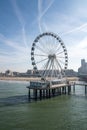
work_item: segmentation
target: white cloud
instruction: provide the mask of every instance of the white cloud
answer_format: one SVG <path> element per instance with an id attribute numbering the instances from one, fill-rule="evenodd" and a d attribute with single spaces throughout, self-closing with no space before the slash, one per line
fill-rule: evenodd
<path id="1" fill-rule="evenodd" d="M 25 71 L 27 68 L 31 67 L 31 63 L 29 62 L 30 60 L 30 49 L 32 48 L 28 47 L 30 48 L 26 50 L 26 47 L 22 44 L 19 42 L 15 42 L 15 41 L 11 39 L 11 40 L 6 38 L 4 35 L 0 34 L 0 42 L 1 42 L 3 46 L 3 50 L 1 47 L 0 52 L 0 64 L 1 68 L 0 66 L 0 71 L 5 71 L 7 69 L 17 70 L 19 69 L 21 71 Z M 8 49 L 9 50 L 6 50 L 6 46 Z M 18 41 L 20 41 L 19 38 Z M 30 41 L 29 38 L 28 40 Z M 24 63 L 24 68 L 23 66 Z M 29 65 L 29 67 L 27 66 Z"/>
<path id="2" fill-rule="evenodd" d="M 87 23 L 85 23 L 77 27 L 75 27 L 75 28 L 65 32 L 66 33 L 61 34 L 64 35 L 76 32 L 80 31 L 87 32 Z"/>
<path id="3" fill-rule="evenodd" d="M 73 45 L 69 46 L 68 50 L 69 56 L 69 68 L 73 68 L 74 70 L 78 70 L 78 69 L 80 66 L 81 59 L 85 58 L 83 59 L 87 60 L 87 56 L 86 58 L 87 52 L 87 37 L 84 38 L 84 39 L 75 45 Z"/>
<path id="4" fill-rule="evenodd" d="M 26 34 L 25 27 L 26 23 L 23 16 L 21 11 L 17 4 L 17 1 L 15 0 L 16 1 L 11 1 L 14 11 L 16 15 L 21 26 L 22 33 L 24 45 L 25 45 L 27 51 L 28 47 L 26 38 Z"/>
<path id="5" fill-rule="evenodd" d="M 26 47 L 19 45 L 19 43 L 11 41 L 12 40 L 7 39 L 4 35 L 0 34 L 0 42 L 2 42 L 6 45 L 15 49 L 19 51 L 23 51 L 22 52 L 26 49 L 24 48 Z"/>

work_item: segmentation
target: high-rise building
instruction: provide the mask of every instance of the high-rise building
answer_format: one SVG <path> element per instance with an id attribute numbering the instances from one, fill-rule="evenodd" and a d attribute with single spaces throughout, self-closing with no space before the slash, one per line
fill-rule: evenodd
<path id="1" fill-rule="evenodd" d="M 87 74 L 87 62 L 85 62 L 85 59 L 81 59 L 81 66 L 82 67 L 78 68 L 78 73 L 79 75 L 83 74 Z"/>

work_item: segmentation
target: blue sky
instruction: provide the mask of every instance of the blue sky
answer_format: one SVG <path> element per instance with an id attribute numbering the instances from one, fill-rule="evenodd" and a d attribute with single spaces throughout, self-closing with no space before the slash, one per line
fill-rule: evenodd
<path id="1" fill-rule="evenodd" d="M 28 68 L 29 69 L 32 69 L 30 53 L 32 44 L 37 35 L 44 32 L 49 31 L 53 32 L 57 34 L 61 37 L 65 44 L 68 51 L 68 55 L 69 59 L 68 67 L 69 69 L 73 69 L 77 71 L 80 66 L 80 60 L 84 58 L 87 62 L 87 0 L 0 0 L 0 72 L 4 72 L 5 70 L 9 69 L 13 71 L 26 72 Z"/>

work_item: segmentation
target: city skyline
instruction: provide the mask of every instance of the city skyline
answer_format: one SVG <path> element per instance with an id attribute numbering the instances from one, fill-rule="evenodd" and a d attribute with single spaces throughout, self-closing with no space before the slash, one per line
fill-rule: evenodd
<path id="1" fill-rule="evenodd" d="M 80 68 L 85 71 L 83 72 L 86 73 L 87 69 L 87 61 L 86 63 L 85 59 L 81 59 L 80 64 L 80 65 L 77 70 L 77 71 L 74 70 L 73 68 L 69 69 L 67 68 L 66 72 L 67 70 L 74 71 L 75 72 L 79 72 Z M 8 71 L 13 72 L 24 73 L 28 73 L 32 72 L 30 73 L 34 72 L 34 69 L 32 68 L 30 69 L 29 67 L 26 71 L 25 69 L 25 72 L 19 71 L 21 72 L 17 71 L 14 71 L 13 69 L 13 71 L 10 69 L 5 70 L 3 73 L 6 73 Z M 38 71 L 41 71 L 39 68 Z M 1 71 L 0 73 L 2 73 Z M 84 63 L 83 64 L 83 62 L 84 62 Z"/>
<path id="2" fill-rule="evenodd" d="M 31 46 L 34 40 L 39 34 L 47 31 L 56 33 L 57 34 L 61 37 L 64 42 L 68 52 L 69 61 L 68 64 L 68 69 L 72 69 L 76 71 L 77 71 L 80 66 L 81 62 L 80 63 L 81 59 L 85 59 L 87 61 L 86 55 L 87 53 L 87 15 L 86 17 L 87 11 L 87 1 L 85 0 L 69 0 L 71 1 L 65 0 L 38 0 L 34 0 L 30 2 L 29 0 L 0 0 L 0 72 L 3 72 L 9 69 L 13 71 L 24 72 L 29 69 L 33 68 L 31 64 L 31 55 L 30 57 L 31 50 Z"/>

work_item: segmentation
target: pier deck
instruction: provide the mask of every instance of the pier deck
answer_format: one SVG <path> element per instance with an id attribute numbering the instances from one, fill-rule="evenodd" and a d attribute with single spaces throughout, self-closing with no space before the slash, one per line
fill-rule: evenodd
<path id="1" fill-rule="evenodd" d="M 67 83 L 62 83 L 58 84 L 52 85 L 48 87 L 41 87 L 35 86 L 37 87 L 27 86 L 28 90 L 29 88 L 28 95 L 29 101 L 31 98 L 35 99 L 39 98 L 40 99 L 46 98 L 50 98 L 55 96 L 68 93 L 69 95 L 71 91 L 71 84 Z M 32 95 L 30 90 L 33 90 L 33 97 L 30 95 Z"/>

